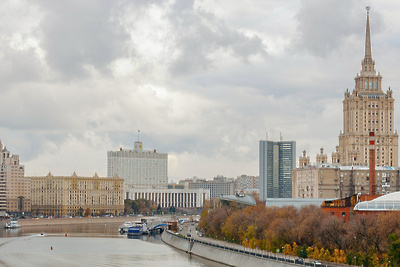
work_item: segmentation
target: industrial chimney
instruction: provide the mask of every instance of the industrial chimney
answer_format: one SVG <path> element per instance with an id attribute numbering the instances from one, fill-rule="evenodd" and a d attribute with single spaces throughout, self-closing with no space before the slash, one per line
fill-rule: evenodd
<path id="1" fill-rule="evenodd" d="M 369 195 L 376 195 L 376 191 L 375 172 L 375 137 L 374 132 L 370 132 L 369 135 Z"/>

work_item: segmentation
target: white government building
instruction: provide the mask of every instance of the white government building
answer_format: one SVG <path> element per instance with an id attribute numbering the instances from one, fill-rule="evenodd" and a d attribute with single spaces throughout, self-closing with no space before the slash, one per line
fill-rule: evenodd
<path id="1" fill-rule="evenodd" d="M 203 206 L 203 202 L 210 199 L 210 190 L 204 189 L 168 189 L 168 153 L 157 153 L 155 149 L 150 151 L 143 150 L 143 143 L 138 141 L 134 143 L 134 150 L 120 148 L 120 151 L 108 151 L 107 156 L 107 177 L 117 176 L 125 179 L 124 186 L 124 198 L 133 200 L 144 199 L 151 201 L 151 203 L 159 205 L 163 208 L 171 207 L 192 208 L 199 208 Z"/>
<path id="2" fill-rule="evenodd" d="M 134 143 L 134 150 L 120 148 L 120 151 L 107 151 L 107 176 L 112 177 L 116 174 L 120 177 L 125 179 L 125 193 L 131 188 L 162 189 L 167 189 L 168 183 L 168 153 L 157 153 L 155 149 L 150 151 L 146 150 L 143 150 L 143 143 L 138 141 Z"/>

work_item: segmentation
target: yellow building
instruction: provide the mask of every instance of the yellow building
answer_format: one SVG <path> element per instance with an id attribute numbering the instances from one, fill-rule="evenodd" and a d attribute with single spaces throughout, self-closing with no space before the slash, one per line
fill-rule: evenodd
<path id="1" fill-rule="evenodd" d="M 78 177 L 74 171 L 73 176 L 53 176 L 50 172 L 47 176 L 37 177 L 28 177 L 31 181 L 32 210 L 32 214 L 37 215 L 41 214 L 51 216 L 77 216 L 102 215 L 107 214 L 118 215 L 124 212 L 124 179 L 115 176 L 111 178 L 107 177 L 100 177 L 96 174 L 92 177 Z"/>

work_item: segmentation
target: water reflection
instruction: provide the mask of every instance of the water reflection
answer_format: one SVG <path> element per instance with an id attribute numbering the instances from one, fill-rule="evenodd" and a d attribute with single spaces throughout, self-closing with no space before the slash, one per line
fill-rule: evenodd
<path id="1" fill-rule="evenodd" d="M 157 244 L 163 244 L 163 241 L 161 239 L 161 235 L 159 234 L 155 235 L 149 235 L 131 236 L 127 236 L 128 239 L 135 239 L 149 242 Z"/>
<path id="2" fill-rule="evenodd" d="M 163 243 L 159 235 L 145 235 L 129 238 L 125 235 L 118 234 L 118 222 L 108 224 L 55 225 L 37 226 L 25 226 L 18 229 L 0 230 L 0 266 L 49 266 L 50 261 L 52 266 L 130 266 L 138 264 L 142 266 L 224 266 L 177 250 Z"/>
<path id="3" fill-rule="evenodd" d="M 74 235 L 79 234 L 82 236 L 87 236 L 94 237 L 99 236 L 104 237 L 117 238 L 121 237 L 119 234 L 118 229 L 119 223 L 109 223 L 107 224 L 79 224 L 57 225 L 52 225 L 30 226 L 25 226 L 18 229 L 7 229 L 0 232 L 0 237 L 15 237 L 34 234 L 35 233 L 42 233 L 63 234 Z"/>

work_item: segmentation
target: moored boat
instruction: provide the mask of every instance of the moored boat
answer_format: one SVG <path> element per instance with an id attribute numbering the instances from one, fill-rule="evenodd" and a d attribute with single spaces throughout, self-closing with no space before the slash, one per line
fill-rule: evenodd
<path id="1" fill-rule="evenodd" d="M 120 226 L 119 227 L 119 232 L 122 234 L 126 233 L 127 232 L 128 232 L 129 227 L 133 226 L 132 222 L 126 222 Z"/>
<path id="2" fill-rule="evenodd" d="M 131 236 L 146 234 L 147 232 L 147 225 L 145 220 L 141 220 L 143 221 L 134 222 L 132 226 L 128 228 L 128 235 Z"/>
<path id="3" fill-rule="evenodd" d="M 19 228 L 22 226 L 20 225 L 19 225 L 16 219 L 12 219 L 9 223 L 6 223 L 5 228 L 8 229 L 12 229 Z"/>

